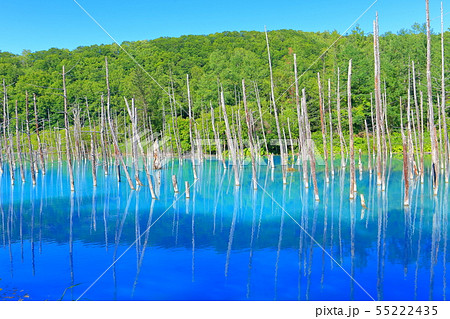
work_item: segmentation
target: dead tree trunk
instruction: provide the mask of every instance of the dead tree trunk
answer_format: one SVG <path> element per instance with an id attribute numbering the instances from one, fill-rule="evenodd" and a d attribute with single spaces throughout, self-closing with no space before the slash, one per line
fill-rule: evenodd
<path id="1" fill-rule="evenodd" d="M 228 148 L 232 158 L 234 174 L 235 178 L 235 186 L 240 186 L 240 182 L 238 168 L 237 158 L 235 144 L 231 134 L 230 127 L 228 120 L 228 118 L 224 100 L 223 90 L 221 90 L 221 103 L 223 114 L 225 124 L 227 140 L 228 144 Z"/>
<path id="2" fill-rule="evenodd" d="M 403 150 L 403 171 L 405 187 L 404 196 L 404 206 L 409 206 L 409 189 L 408 158 L 408 145 L 404 132 L 403 123 L 402 110 L 401 99 L 400 102 L 400 107 L 401 127 L 401 131 Z"/>
<path id="3" fill-rule="evenodd" d="M 92 169 L 91 167 L 93 179 L 93 187 L 97 187 L 97 171 L 96 173 L 97 168 L 96 153 L 97 153 L 96 148 L 95 135 L 94 135 L 89 111 L 89 107 L 87 97 L 86 98 L 86 105 L 87 113 L 89 124 L 90 137 L 91 151 L 91 163 Z"/>
<path id="4" fill-rule="evenodd" d="M 324 107 L 323 102 L 322 87 L 320 79 L 320 73 L 317 73 L 318 80 L 319 94 L 319 106 L 320 112 L 321 128 L 322 132 L 323 150 L 324 154 L 325 170 L 325 177 L 326 183 L 329 183 L 329 173 L 328 160 L 327 139 L 327 134 L 324 117 Z"/>
<path id="5" fill-rule="evenodd" d="M 430 133 L 431 145 L 433 180 L 434 195 L 437 195 L 438 189 L 438 177 L 439 171 L 437 138 L 436 129 L 434 122 L 434 112 L 432 100 L 432 93 L 431 70 L 431 33 L 430 28 L 429 5 L 429 0 L 426 0 L 426 5 L 427 45 L 427 69 L 426 73 L 427 79 L 427 94 L 428 98 L 429 120 Z"/>
<path id="6" fill-rule="evenodd" d="M 379 55 L 378 38 L 378 13 L 374 22 L 374 61 L 375 77 L 374 75 L 375 83 L 375 105 L 376 127 L 377 151 L 376 165 L 377 167 L 377 185 L 382 186 L 382 167 L 383 155 L 381 139 L 381 130 L 383 125 L 381 114 L 381 107 L 382 109 L 381 100 L 380 75 Z"/>
<path id="7" fill-rule="evenodd" d="M 445 80 L 444 47 L 444 24 L 443 15 L 444 17 L 443 9 L 443 5 L 441 1 L 441 92 L 442 96 L 441 101 L 441 108 L 442 118 L 444 133 L 444 161 L 445 173 L 444 171 L 445 177 L 445 183 L 449 183 L 449 139 L 448 134 L 446 114 L 445 110 L 446 106 L 446 99 Z"/>
<path id="8" fill-rule="evenodd" d="M 246 97 L 245 82 L 243 78 L 242 83 L 242 87 L 243 101 L 245 112 L 246 118 L 246 122 L 248 130 L 249 143 L 250 151 L 252 166 L 252 175 L 253 189 L 257 191 L 257 185 L 256 168 L 255 157 L 256 153 L 253 132 L 253 128 L 251 116 L 247 107 L 247 101 Z"/>
<path id="9" fill-rule="evenodd" d="M 110 96 L 109 75 L 107 58 L 105 56 L 105 64 L 107 92 L 107 115 L 112 138 L 116 151 L 116 153 L 121 163 L 123 169 L 124 169 L 127 180 L 129 185 L 132 190 L 135 190 L 135 188 L 132 181 L 125 163 L 121 152 L 119 148 L 118 142 L 111 118 L 110 105 Z"/>
<path id="10" fill-rule="evenodd" d="M 18 103 L 16 99 L 15 107 L 16 127 L 16 149 L 17 147 L 19 165 L 21 178 L 23 183 L 25 182 L 25 176 L 23 164 L 22 149 L 20 141 L 19 132 L 19 122 L 17 106 Z"/>
<path id="11" fill-rule="evenodd" d="M 341 168 L 345 168 L 346 164 L 346 159 L 344 153 L 344 149 L 345 141 L 343 136 L 341 119 L 340 98 L 340 71 L 338 67 L 337 72 L 337 90 L 336 88 L 337 95 L 336 104 L 337 108 L 338 128 L 338 132 L 340 143 L 341 164 Z"/>
<path id="12" fill-rule="evenodd" d="M 309 156 L 306 145 L 307 141 L 306 134 L 306 128 L 304 125 L 304 121 L 305 117 L 304 112 L 304 108 L 300 104 L 299 88 L 298 83 L 297 69 L 296 54 L 294 54 L 294 63 L 295 85 L 296 102 L 298 122 L 299 138 L 299 159 L 302 163 L 303 180 L 304 182 L 305 188 L 309 188 L 308 168 L 307 163 L 307 156 Z"/>
<path id="13" fill-rule="evenodd" d="M 4 100 L 3 106 L 4 114 L 3 123 L 5 143 L 6 153 L 9 165 L 10 177 L 11 181 L 11 185 L 14 185 L 15 181 L 14 166 L 13 146 L 12 141 L 9 125 L 9 120 L 8 101 L 5 81 L 3 78 Z M 6 137 L 6 127 L 8 132 L 8 134 Z"/>
<path id="14" fill-rule="evenodd" d="M 212 106 L 211 107 L 211 122 L 214 136 L 215 140 L 216 150 L 218 158 L 222 163 L 223 164 L 223 168 L 226 169 L 225 159 L 224 159 L 222 151 L 222 147 L 219 134 L 218 133 L 215 126 L 215 119 L 214 110 Z"/>
<path id="15" fill-rule="evenodd" d="M 124 96 L 124 99 L 131 122 L 132 128 L 132 155 L 135 174 L 135 178 L 136 182 L 139 186 L 143 186 L 143 184 L 140 179 L 139 177 L 138 154 L 138 141 L 139 137 L 137 127 L 137 110 L 134 104 L 134 98 L 132 98 L 131 109 L 128 102 L 126 98 Z"/>
<path id="16" fill-rule="evenodd" d="M 108 157 L 106 131 L 105 119 L 106 115 L 104 104 L 104 97 L 102 93 L 101 98 L 101 108 L 100 129 L 100 133 L 102 152 L 102 160 L 104 172 L 105 175 L 108 175 Z"/>
<path id="17" fill-rule="evenodd" d="M 70 133 L 69 129 L 68 112 L 68 103 L 66 86 L 65 75 L 66 75 L 65 71 L 65 67 L 63 65 L 62 72 L 63 87 L 64 105 L 64 117 L 65 126 L 66 148 L 66 153 L 69 172 L 70 182 L 71 191 L 73 192 L 75 191 L 74 182 L 73 169 L 72 165 L 71 152 Z"/>
<path id="18" fill-rule="evenodd" d="M 314 191 L 315 201 L 319 201 L 320 200 L 317 182 L 316 173 L 316 163 L 314 151 L 314 144 L 311 138 L 311 134 L 308 116 L 306 104 L 306 98 L 305 89 L 303 89 L 302 92 L 302 105 L 304 116 L 304 120 L 305 124 L 304 125 L 307 137 L 307 150 L 309 155 L 310 161 L 311 171 L 313 183 Z"/>
<path id="19" fill-rule="evenodd" d="M 372 174 L 371 158 L 370 147 L 370 139 L 369 132 L 366 119 L 365 121 L 364 119 L 365 127 L 366 137 L 368 152 L 368 166 L 369 174 Z"/>
<path id="20" fill-rule="evenodd" d="M 334 178 L 334 159 L 333 140 L 333 125 L 332 118 L 331 99 L 331 81 L 332 80 L 328 79 L 328 103 L 329 113 L 330 133 L 330 169 L 332 178 Z"/>
<path id="21" fill-rule="evenodd" d="M 45 175 L 46 171 L 45 164 L 44 156 L 42 146 L 39 130 L 39 125 L 38 120 L 37 111 L 36 94 L 33 94 L 33 99 L 34 111 L 35 121 L 36 133 L 38 145 L 38 150 L 40 158 L 41 170 L 43 175 Z"/>
<path id="22" fill-rule="evenodd" d="M 186 76 L 187 80 L 187 89 L 188 97 L 189 117 L 189 129 L 191 148 L 191 158 L 193 170 L 194 179 L 196 180 L 198 179 L 196 170 L 195 165 L 195 149 L 193 135 L 192 130 L 193 132 L 193 121 L 191 105 L 190 91 L 189 84 L 189 75 Z"/>
<path id="23" fill-rule="evenodd" d="M 30 166 L 31 176 L 33 185 L 36 185 L 36 179 L 34 167 L 34 160 L 33 149 L 31 141 L 29 125 L 29 120 L 28 101 L 28 92 L 26 92 L 26 101 L 25 105 L 26 117 L 26 128 L 28 143 L 29 148 Z"/>
<path id="24" fill-rule="evenodd" d="M 267 156 L 269 156 L 269 152 L 266 138 L 264 122 L 263 117 L 261 104 L 258 87 L 256 83 L 254 83 L 255 88 L 255 92 L 258 108 L 261 125 L 261 128 L 263 136 L 264 142 L 265 147 Z M 294 53 L 294 57 L 295 59 L 295 55 Z"/>
<path id="25" fill-rule="evenodd" d="M 353 127 L 352 114 L 351 91 L 351 79 L 352 65 L 352 61 L 350 58 L 349 62 L 348 73 L 347 91 L 348 113 L 349 128 L 350 160 L 350 199 L 353 200 L 354 198 L 354 194 L 357 190 L 356 188 L 355 167 L 354 146 Z"/>
<path id="26" fill-rule="evenodd" d="M 271 98 L 274 111 L 274 115 L 276 124 L 278 137 L 280 146 L 280 151 L 283 177 L 285 178 L 286 171 L 285 162 L 284 145 L 281 133 L 280 123 L 279 122 L 278 113 L 274 92 L 274 88 L 273 75 L 271 59 L 270 52 L 267 30 L 265 30 L 267 49 L 268 54 L 269 66 L 271 85 Z"/>

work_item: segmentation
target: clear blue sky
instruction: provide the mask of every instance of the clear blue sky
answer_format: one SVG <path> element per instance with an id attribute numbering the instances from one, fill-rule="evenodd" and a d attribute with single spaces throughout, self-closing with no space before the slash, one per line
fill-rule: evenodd
<path id="1" fill-rule="evenodd" d="M 77 0 L 118 42 L 151 39 L 165 36 L 174 37 L 189 34 L 207 34 L 225 31 L 255 30 L 263 32 L 265 24 L 269 30 L 282 29 L 291 29 L 307 31 L 336 30 L 343 33 L 374 1 L 374 0 L 253 0 L 224 0 L 220 1 L 194 0 L 189 1 L 177 0 L 151 0 L 145 1 L 127 0 Z M 0 0 L 0 50 L 20 54 L 24 48 L 32 51 L 45 50 L 52 47 L 73 49 L 78 46 L 96 44 L 108 44 L 113 42 L 77 5 L 73 0 Z M 380 33 L 388 31 L 396 32 L 402 28 L 409 28 L 414 22 L 425 23 L 425 0 L 379 0 L 357 23 L 366 32 L 371 32 L 375 12 L 379 11 Z M 440 32 L 440 1 L 430 0 L 432 27 L 436 32 Z M 444 0 L 444 13 L 450 12 L 450 0 Z M 445 18 L 445 30 L 450 27 L 450 13 Z"/>

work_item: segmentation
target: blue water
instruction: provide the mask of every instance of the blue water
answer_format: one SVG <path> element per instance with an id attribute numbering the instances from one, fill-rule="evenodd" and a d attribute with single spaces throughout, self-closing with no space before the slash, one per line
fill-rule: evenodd
<path id="1" fill-rule="evenodd" d="M 106 176 L 98 168 L 98 186 L 93 189 L 90 163 L 75 163 L 75 193 L 71 195 L 66 165 L 49 162 L 46 176 L 37 176 L 37 185 L 32 187 L 30 175 L 24 184 L 19 180 L 11 187 L 7 168 L 0 179 L 0 300 L 163 300 L 371 300 L 444 300 L 450 297 L 447 287 L 448 243 L 448 185 L 441 182 L 438 197 L 432 196 L 428 171 L 423 184 L 413 182 L 409 209 L 403 208 L 403 184 L 400 160 L 393 159 L 387 174 L 387 190 L 383 192 L 376 188 L 376 175 L 371 177 L 366 170 L 357 175 L 358 192 L 364 194 L 368 209 L 362 210 L 360 200 L 349 201 L 348 169 L 344 174 L 339 170 L 328 186 L 324 182 L 323 167 L 318 168 L 320 203 L 315 203 L 312 189 L 304 189 L 299 170 L 288 173 L 287 185 L 283 185 L 280 165 L 273 170 L 265 166 L 258 166 L 258 191 L 253 191 L 251 185 L 251 170 L 248 165 L 241 170 L 242 187 L 234 188 L 233 169 L 224 170 L 219 162 L 212 158 L 197 166 L 199 180 L 194 182 L 190 160 L 180 166 L 178 161 L 169 162 L 163 170 L 152 172 L 159 200 L 152 200 L 147 185 L 133 192 L 124 179 L 118 184 L 114 169 Z M 189 201 L 184 197 L 184 180 L 193 184 Z M 181 194 L 173 194 L 171 177 L 176 174 Z M 145 174 L 141 173 L 141 180 L 146 181 Z"/>

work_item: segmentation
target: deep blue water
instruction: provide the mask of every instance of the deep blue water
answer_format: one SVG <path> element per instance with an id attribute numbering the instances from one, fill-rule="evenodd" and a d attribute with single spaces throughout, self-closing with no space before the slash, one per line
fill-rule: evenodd
<path id="1" fill-rule="evenodd" d="M 447 288 L 448 240 L 448 185 L 442 182 L 437 198 L 432 196 L 428 171 L 424 184 L 412 183 L 410 208 L 403 208 L 403 187 L 401 161 L 393 159 L 388 174 L 387 190 L 382 192 L 376 188 L 376 175 L 371 177 L 365 169 L 361 177 L 357 170 L 358 192 L 364 194 L 368 209 L 362 210 L 359 198 L 351 203 L 349 199 L 348 172 L 337 171 L 329 186 L 325 184 L 321 166 L 318 174 L 320 202 L 315 203 L 312 189 L 304 189 L 299 170 L 288 174 L 288 185 L 283 185 L 279 164 L 273 171 L 266 166 L 258 166 L 258 183 L 262 186 L 256 191 L 252 191 L 250 165 L 241 169 L 242 187 L 234 188 L 233 169 L 224 170 L 217 160 L 206 160 L 196 168 L 200 179 L 194 184 L 190 160 L 180 166 L 177 160 L 169 163 L 164 169 L 153 173 L 158 200 L 152 200 L 147 186 L 131 192 L 124 178 L 119 184 L 113 169 L 107 177 L 98 168 L 98 186 L 93 189 L 90 163 L 75 163 L 76 192 L 71 195 L 66 166 L 49 162 L 46 176 L 38 175 L 37 184 L 34 188 L 28 175 L 25 185 L 19 180 L 11 187 L 7 168 L 0 178 L 0 300 L 76 300 L 82 295 L 81 300 L 370 300 L 371 296 L 377 300 L 444 300 L 450 296 Z M 174 196 L 171 179 L 172 173 L 177 175 L 180 193 Z M 193 184 L 189 201 L 182 194 L 186 180 Z"/>

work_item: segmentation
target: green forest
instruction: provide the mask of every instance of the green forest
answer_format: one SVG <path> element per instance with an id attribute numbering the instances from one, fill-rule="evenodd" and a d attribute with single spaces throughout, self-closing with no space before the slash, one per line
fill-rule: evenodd
<path id="1" fill-rule="evenodd" d="M 240 112 L 242 96 L 242 79 L 246 80 L 248 106 L 257 113 L 255 86 L 258 88 L 264 113 L 264 124 L 268 138 L 276 138 L 276 131 L 270 103 L 270 77 L 265 32 L 249 31 L 225 32 L 207 35 L 192 35 L 175 38 L 162 38 L 117 44 L 81 46 L 73 50 L 52 48 L 44 51 L 32 52 L 25 50 L 19 55 L 0 51 L 0 79 L 4 79 L 6 91 L 6 109 L 12 115 L 17 101 L 20 122 L 25 120 L 25 91 L 31 96 L 36 93 L 38 114 L 44 129 L 64 126 L 64 104 L 62 92 L 62 66 L 66 69 L 67 96 L 70 108 L 79 107 L 83 113 L 81 126 L 87 126 L 86 107 L 95 123 L 99 115 L 102 94 L 106 95 L 105 72 L 105 56 L 108 60 L 111 90 L 111 108 L 118 117 L 126 119 L 127 113 L 124 98 L 135 98 L 141 124 L 150 119 L 154 131 L 162 131 L 166 122 L 171 125 L 171 94 L 174 98 L 177 119 L 184 150 L 189 150 L 187 74 L 189 81 L 194 117 L 203 131 L 210 131 L 210 106 L 218 109 L 219 89 L 223 87 L 227 108 Z M 352 94 L 354 135 L 364 134 L 364 119 L 371 127 L 371 93 L 374 89 L 374 68 L 373 35 L 357 28 L 342 37 L 336 32 L 308 32 L 289 30 L 268 31 L 273 69 L 275 97 L 281 123 L 285 128 L 289 119 L 293 135 L 297 137 L 293 55 L 296 54 L 300 89 L 305 88 L 309 115 L 313 136 L 320 136 L 320 124 L 317 77 L 318 71 L 322 80 L 324 101 L 326 106 L 330 103 L 333 114 L 333 123 L 336 123 L 336 96 L 338 73 L 339 69 L 343 127 L 344 131 L 348 131 L 346 104 L 346 88 L 348 61 L 352 58 Z M 406 105 L 412 61 L 415 65 L 415 77 L 418 92 L 423 91 L 426 106 L 426 25 L 415 24 L 410 28 L 380 36 L 381 76 L 383 97 L 386 104 L 388 125 L 392 133 L 400 130 L 400 99 Z M 433 90 L 436 107 L 437 96 L 441 91 L 441 34 L 432 33 L 432 68 Z M 450 55 L 450 31 L 444 33 L 446 61 Z M 5 116 L 0 111 L 0 121 Z M 330 93 L 327 87 L 330 78 Z"/>

